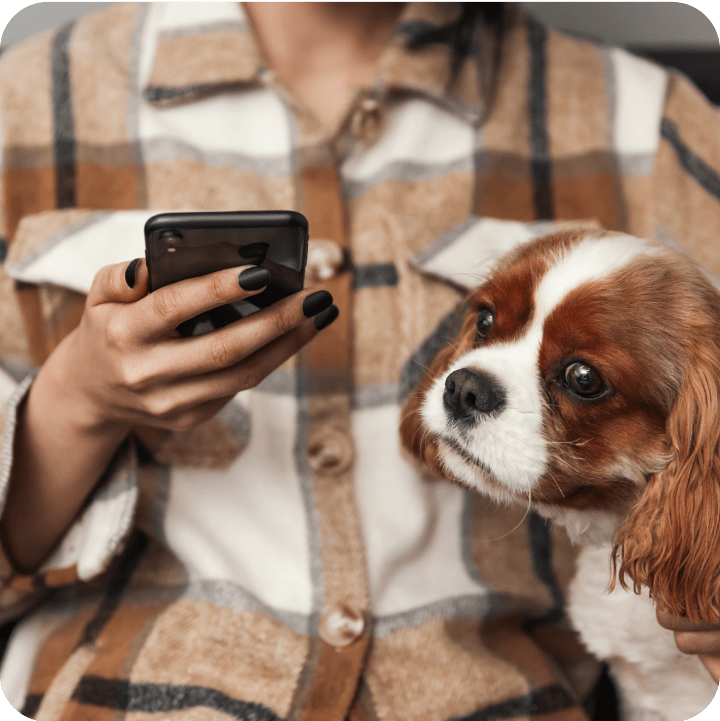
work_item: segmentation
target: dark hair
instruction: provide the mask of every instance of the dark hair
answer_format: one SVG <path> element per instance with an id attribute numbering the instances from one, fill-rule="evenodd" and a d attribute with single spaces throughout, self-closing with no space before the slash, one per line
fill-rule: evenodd
<path id="1" fill-rule="evenodd" d="M 433 43 L 447 43 L 452 47 L 458 57 L 464 57 L 470 54 L 473 44 L 473 37 L 479 23 L 495 26 L 500 26 L 504 17 L 505 3 L 489 2 L 462 2 L 460 15 L 456 20 L 445 26 L 441 27 L 430 26 L 415 31 L 413 37 L 410 38 L 408 46 L 411 50 L 417 50 Z"/>
<path id="2" fill-rule="evenodd" d="M 500 23 L 503 18 L 505 7 L 505 3 L 499 2 L 484 2 L 474 3 L 468 2 L 463 4 L 464 10 L 479 15 L 485 23 L 495 25 Z"/>

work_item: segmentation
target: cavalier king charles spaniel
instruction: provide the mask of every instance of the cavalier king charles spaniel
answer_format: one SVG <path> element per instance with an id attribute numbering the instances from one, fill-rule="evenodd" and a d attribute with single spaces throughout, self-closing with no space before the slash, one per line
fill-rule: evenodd
<path id="1" fill-rule="evenodd" d="M 700 270 L 683 254 L 657 243 L 617 233 L 585 229 L 560 232 L 526 243 L 503 258 L 464 302 L 460 333 L 436 356 L 425 377 L 408 399 L 400 429 L 403 446 L 437 476 L 446 476 L 503 503 L 520 503 L 567 527 L 570 538 L 583 545 L 568 602 L 568 613 L 589 650 L 610 663 L 630 719 L 683 721 L 707 708 L 718 688 L 697 658 L 679 653 L 672 634 L 657 623 L 653 602 L 692 620 L 720 621 L 720 295 Z"/>

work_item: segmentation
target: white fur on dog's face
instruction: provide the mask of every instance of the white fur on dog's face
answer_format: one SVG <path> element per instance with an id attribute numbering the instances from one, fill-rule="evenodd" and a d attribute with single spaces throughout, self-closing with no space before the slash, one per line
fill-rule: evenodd
<path id="1" fill-rule="evenodd" d="M 452 475 L 472 487 L 481 486 L 486 472 L 501 483 L 501 487 L 525 496 L 547 469 L 547 442 L 542 431 L 543 417 L 542 393 L 536 368 L 541 337 L 537 329 L 533 328 L 525 337 L 514 343 L 506 343 L 475 349 L 458 359 L 431 387 L 422 408 L 422 417 L 428 429 L 445 441 L 443 460 Z M 465 428 L 454 422 L 442 402 L 447 377 L 454 371 L 466 367 L 488 372 L 499 381 L 506 394 L 505 406 L 498 415 L 490 414 L 471 428 Z"/>
<path id="2" fill-rule="evenodd" d="M 569 248 L 561 248 L 545 255 L 546 269 L 543 276 L 532 290 L 532 298 L 527 301 L 533 309 L 532 315 L 525 327 L 515 329 L 512 340 L 492 342 L 492 337 L 458 358 L 432 384 L 421 407 L 422 420 L 427 429 L 436 435 L 444 467 L 455 478 L 504 502 L 531 495 L 540 480 L 548 474 L 553 448 L 546 426 L 549 421 L 546 373 L 540 366 L 544 332 L 547 319 L 566 302 L 571 293 L 587 284 L 607 279 L 640 256 L 652 256 L 658 249 L 646 241 L 624 236 L 588 237 Z M 504 391 L 505 401 L 501 411 L 479 416 L 473 425 L 455 422 L 443 402 L 446 380 L 451 373 L 463 367 L 491 375 Z M 499 320 L 505 309 L 499 305 L 494 310 Z"/>

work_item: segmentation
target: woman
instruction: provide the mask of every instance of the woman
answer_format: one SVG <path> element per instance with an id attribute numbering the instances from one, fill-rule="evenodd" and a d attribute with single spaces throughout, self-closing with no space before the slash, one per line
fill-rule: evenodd
<path id="1" fill-rule="evenodd" d="M 416 270 L 421 253 L 456 236 L 473 214 L 520 221 L 587 218 L 643 236 L 664 232 L 720 275 L 716 246 L 720 207 L 711 181 L 720 167 L 717 114 L 686 82 L 629 56 L 550 32 L 512 7 L 445 4 L 172 4 L 117 5 L 6 52 L 0 64 L 6 232 L 11 241 L 5 270 L 4 368 L 18 376 L 34 364 L 42 369 L 21 382 L 8 407 L 3 472 L 6 501 L 0 525 L 5 552 L 3 597 L 8 618 L 23 614 L 2 667 L 2 686 L 26 715 L 50 719 L 126 711 L 268 718 L 441 719 L 540 713 L 581 718 L 599 671 L 562 624 L 563 590 L 571 578 L 573 551 L 561 533 L 532 514 L 511 534 L 521 516 L 487 507 L 481 499 L 419 475 L 397 452 L 398 405 L 446 330 L 460 294 L 451 284 Z M 147 275 L 138 228 L 157 209 L 299 209 L 309 217 L 311 237 L 331 240 L 344 258 L 332 277 L 263 312 L 200 339 L 180 339 L 173 328 L 199 311 L 258 291 L 257 272 L 245 267 L 178 284 L 146 297 Z M 698 631 L 661 615 L 717 677 L 718 631 Z"/>

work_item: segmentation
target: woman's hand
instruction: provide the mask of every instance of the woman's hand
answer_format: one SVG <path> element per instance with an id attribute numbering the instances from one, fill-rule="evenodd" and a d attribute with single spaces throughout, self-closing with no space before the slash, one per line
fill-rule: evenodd
<path id="1" fill-rule="evenodd" d="M 63 341 L 41 372 L 50 375 L 56 390 L 75 399 L 76 412 L 92 427 L 121 426 L 125 431 L 135 424 L 174 430 L 188 429 L 214 416 L 237 392 L 254 387 L 317 334 L 316 324 L 309 318 L 329 309 L 333 298 L 325 291 L 304 290 L 254 314 L 208 334 L 189 338 L 181 337 L 176 330 L 181 323 L 218 306 L 250 297 L 261 291 L 271 279 L 267 270 L 252 266 L 226 270 L 166 286 L 147 295 L 147 269 L 143 260 L 136 264 L 132 288 L 126 282 L 127 265 L 107 266 L 98 273 L 88 296 L 80 326 Z"/>
<path id="2" fill-rule="evenodd" d="M 658 621 L 662 627 L 674 632 L 675 640 L 680 651 L 687 654 L 697 655 L 704 665 L 716 683 L 720 683 L 720 624 L 714 624 L 707 622 L 692 622 L 686 619 L 671 615 L 658 607 L 656 612 Z"/>
<path id="3" fill-rule="evenodd" d="M 144 260 L 104 267 L 95 277 L 79 326 L 60 343 L 42 367 L 20 412 L 9 489 L 0 529 L 4 546 L 18 570 L 29 572 L 44 560 L 77 514 L 117 448 L 134 425 L 150 426 L 170 431 L 188 429 L 214 416 L 238 392 L 255 386 L 338 316 L 328 292 L 305 290 L 204 336 L 183 338 L 175 329 L 183 322 L 213 308 L 257 294 L 271 280 L 267 271 L 254 267 L 235 268 L 176 283 L 147 294 L 147 271 Z"/>

